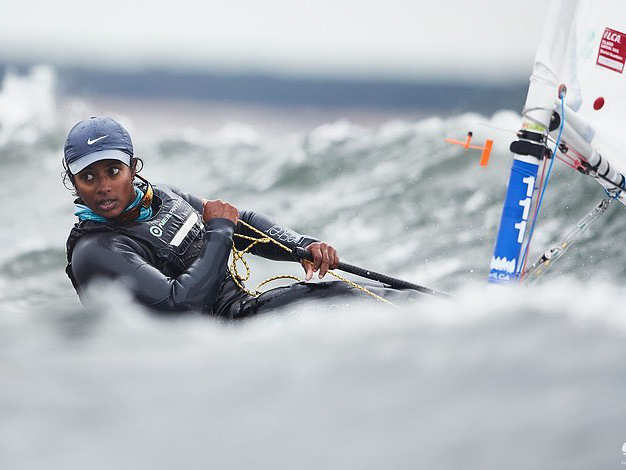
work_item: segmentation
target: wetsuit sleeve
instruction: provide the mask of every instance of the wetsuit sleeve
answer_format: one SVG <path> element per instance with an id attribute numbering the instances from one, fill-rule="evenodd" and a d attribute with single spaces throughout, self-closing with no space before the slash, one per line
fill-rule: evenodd
<path id="1" fill-rule="evenodd" d="M 187 202 L 197 211 L 201 214 L 203 213 L 203 208 L 202 199 L 190 193 L 186 193 L 182 191 L 179 188 L 168 185 L 166 186 L 182 198 Z M 157 186 L 165 186 L 160 184 Z"/>
<path id="2" fill-rule="evenodd" d="M 275 223 L 266 217 L 252 211 L 245 210 L 239 213 L 239 218 L 248 224 L 255 227 L 287 247 L 292 248 L 297 246 L 304 247 L 318 240 L 308 236 L 300 234 L 291 229 Z M 287 261 L 298 261 L 297 257 L 294 256 L 274 243 L 258 243 L 249 251 L 255 254 L 272 260 Z M 257 233 L 240 223 L 239 222 L 235 233 L 257 238 L 261 237 Z M 235 247 L 240 250 L 245 249 L 252 241 L 241 238 L 235 235 L 234 238 Z"/>
<path id="3" fill-rule="evenodd" d="M 83 238 L 77 244 L 72 255 L 72 269 L 79 286 L 79 292 L 92 278 L 101 277 L 119 280 L 129 287 L 139 302 L 151 308 L 166 311 L 174 311 L 197 310 L 210 311 L 215 303 L 219 288 L 225 276 L 235 225 L 227 219 L 217 218 L 206 223 L 205 242 L 198 257 L 185 272 L 175 278 L 165 276 L 149 262 L 149 256 L 140 244 L 125 235 L 106 233 Z"/>

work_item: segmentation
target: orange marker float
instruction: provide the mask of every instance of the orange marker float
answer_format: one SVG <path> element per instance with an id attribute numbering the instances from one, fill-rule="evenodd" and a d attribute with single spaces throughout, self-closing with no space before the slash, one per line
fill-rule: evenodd
<path id="1" fill-rule="evenodd" d="M 470 145 L 473 134 L 470 130 L 467 135 L 466 141 L 461 141 L 449 138 L 446 138 L 445 141 L 452 144 L 462 146 L 466 150 L 471 149 L 482 150 L 480 165 L 484 167 L 488 165 L 489 159 L 493 144 L 493 140 L 487 139 L 484 146 Z"/>

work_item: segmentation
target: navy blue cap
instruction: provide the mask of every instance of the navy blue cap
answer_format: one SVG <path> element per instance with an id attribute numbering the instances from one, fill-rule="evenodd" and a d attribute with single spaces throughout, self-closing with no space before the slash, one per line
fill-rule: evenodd
<path id="1" fill-rule="evenodd" d="M 69 131 L 64 148 L 64 157 L 71 173 L 76 174 L 89 165 L 97 161 L 107 159 L 116 159 L 130 166 L 130 159 L 133 155 L 133 145 L 129 134 L 125 128 L 110 117 L 92 117 L 79 122 Z"/>

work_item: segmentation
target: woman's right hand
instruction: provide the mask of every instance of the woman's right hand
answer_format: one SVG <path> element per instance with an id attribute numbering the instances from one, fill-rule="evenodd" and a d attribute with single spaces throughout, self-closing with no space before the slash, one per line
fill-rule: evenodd
<path id="1" fill-rule="evenodd" d="M 227 202 L 220 200 L 203 200 L 203 220 L 205 223 L 214 218 L 224 218 L 230 220 L 236 225 L 238 221 L 238 211 L 236 207 Z"/>

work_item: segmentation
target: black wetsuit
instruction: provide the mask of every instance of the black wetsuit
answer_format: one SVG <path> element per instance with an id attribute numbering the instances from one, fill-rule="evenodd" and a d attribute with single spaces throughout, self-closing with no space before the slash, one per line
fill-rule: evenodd
<path id="1" fill-rule="evenodd" d="M 120 225 L 83 221 L 76 224 L 70 234 L 67 244 L 68 265 L 66 270 L 79 295 L 89 282 L 97 278 L 119 279 L 126 285 L 140 303 L 159 311 L 181 311 L 196 310 L 231 319 L 245 317 L 289 303 L 304 297 L 325 297 L 350 294 L 362 295 L 343 282 L 297 283 L 290 286 L 272 289 L 255 298 L 242 291 L 233 281 L 226 267 L 233 242 L 240 251 L 251 242 L 234 236 L 234 232 L 258 238 L 257 234 L 241 224 L 236 225 L 227 219 L 216 218 L 202 225 L 202 200 L 166 185 L 154 185 L 153 216 L 149 221 Z M 265 217 L 251 211 L 241 211 L 239 218 L 290 247 L 305 247 L 316 240 L 275 224 Z M 274 244 L 255 244 L 251 252 L 273 260 L 298 261 L 294 256 Z"/>

